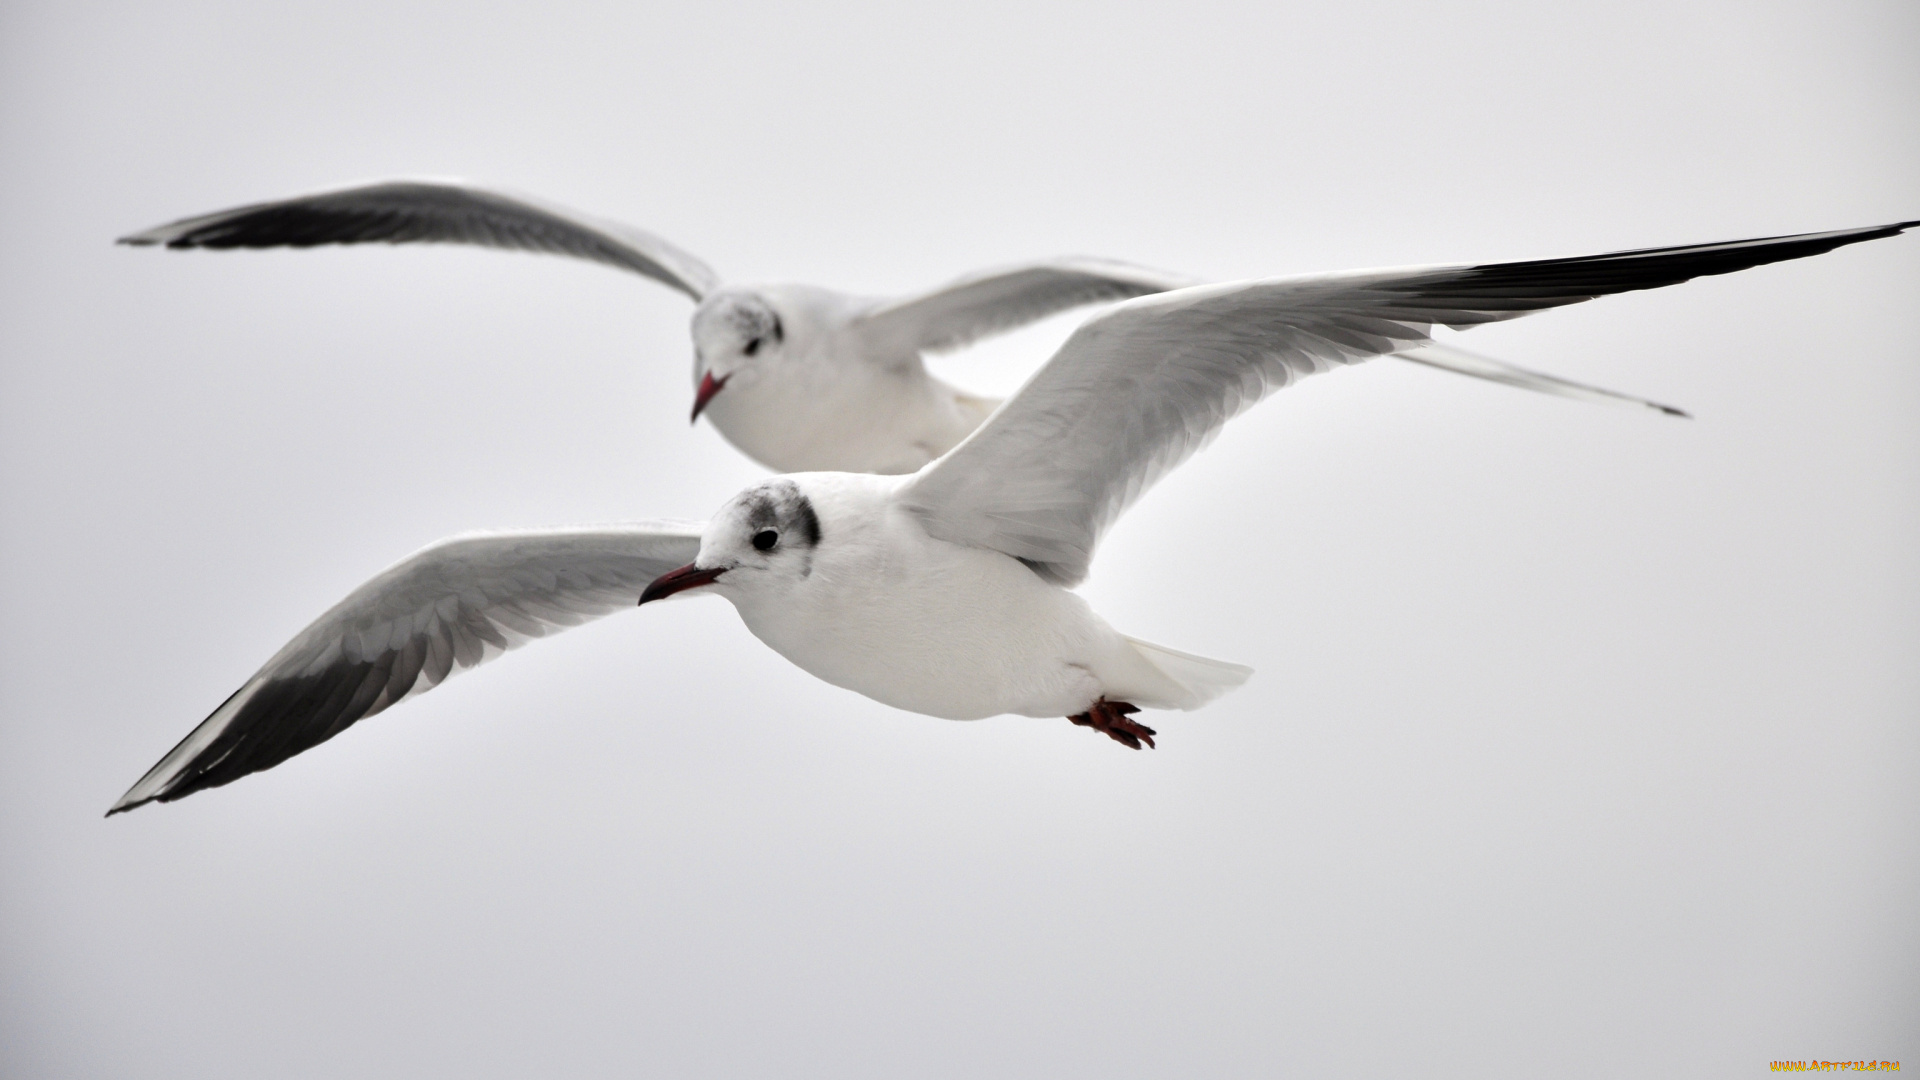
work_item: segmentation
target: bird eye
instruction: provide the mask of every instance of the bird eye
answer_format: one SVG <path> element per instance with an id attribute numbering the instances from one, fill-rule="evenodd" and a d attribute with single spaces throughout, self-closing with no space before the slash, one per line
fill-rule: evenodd
<path id="1" fill-rule="evenodd" d="M 763 552 L 771 550 L 778 543 L 778 535 L 776 531 L 769 529 L 756 533 L 752 539 L 753 546 L 758 550 Z"/>
<path id="2" fill-rule="evenodd" d="M 744 355 L 751 357 L 757 353 L 762 343 L 762 338 L 756 337 L 749 341 L 743 349 Z"/>

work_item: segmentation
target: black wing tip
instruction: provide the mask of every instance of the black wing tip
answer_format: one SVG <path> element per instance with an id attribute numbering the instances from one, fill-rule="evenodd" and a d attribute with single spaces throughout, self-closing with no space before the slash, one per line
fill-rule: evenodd
<path id="1" fill-rule="evenodd" d="M 1863 226 L 1851 229 L 1834 230 L 1843 233 L 1858 233 L 1881 232 L 1897 233 L 1920 226 L 1920 219 L 1915 219 L 1896 222 L 1878 226 Z M 1816 233 L 1797 234 L 1804 236 L 1813 236 L 1821 234 Z M 1782 239 L 1793 238 L 1792 236 L 1787 236 Z"/>
<path id="2" fill-rule="evenodd" d="M 1867 226 L 1823 232 L 1800 233 L 1764 238 L 1756 242 L 1762 243 L 1777 242 L 1786 243 L 1795 241 L 1808 242 L 1817 242 L 1823 239 L 1831 241 L 1831 245 L 1808 254 L 1819 254 L 1856 243 L 1902 235 L 1909 229 L 1920 227 L 1920 218 L 1876 226 Z"/>
<path id="3" fill-rule="evenodd" d="M 171 249 L 188 249 L 202 246 L 202 238 L 197 231 L 192 231 L 169 235 L 165 231 L 167 227 L 162 227 L 116 238 L 114 244 L 136 247 L 163 247 Z"/>
<path id="4" fill-rule="evenodd" d="M 1897 222 L 1881 226 L 1870 226 L 1846 231 L 1849 235 L 1845 235 L 1841 238 L 1843 243 L 1847 243 L 1884 238 L 1900 235 L 1909 230 L 1920 226 L 1920 219 Z"/>
<path id="5" fill-rule="evenodd" d="M 134 801 L 128 801 L 127 795 L 123 795 L 105 814 L 104 818 L 110 818 L 115 815 L 128 812 L 164 797 L 159 795 L 150 796 Z"/>
<path id="6" fill-rule="evenodd" d="M 129 801 L 130 792 L 125 795 L 104 814 L 105 818 L 128 812 L 153 803 L 168 803 L 188 797 L 210 788 L 222 786 L 239 777 L 229 777 L 207 781 L 198 776 L 191 775 L 177 778 L 160 790 L 139 799 Z"/>
<path id="7" fill-rule="evenodd" d="M 167 803 L 192 795 L 209 787 L 219 786 L 226 781 L 212 784 L 192 783 L 176 784 L 164 790 L 134 801 L 127 801 L 126 795 L 105 813 L 104 818 L 110 818 L 115 815 L 129 812 L 152 803 Z"/>
<path id="8" fill-rule="evenodd" d="M 229 777 L 207 781 L 196 775 L 176 776 L 174 780 L 154 793 L 138 799 L 130 800 L 131 790 L 105 813 L 104 818 L 110 818 L 118 814 L 126 813 L 152 803 L 166 803 L 190 796 L 208 788 L 221 786 L 239 777 Z"/>

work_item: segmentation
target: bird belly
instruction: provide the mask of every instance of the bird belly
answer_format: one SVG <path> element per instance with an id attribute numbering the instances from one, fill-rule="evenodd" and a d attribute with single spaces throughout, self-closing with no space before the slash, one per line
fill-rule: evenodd
<path id="1" fill-rule="evenodd" d="M 801 364 L 748 377 L 744 372 L 711 403 L 706 414 L 725 438 L 748 455 L 781 472 L 837 471 L 896 475 L 914 472 L 961 441 L 991 409 L 965 409 L 950 388 L 929 378 L 917 364 L 899 368 L 819 364 Z"/>
<path id="2" fill-rule="evenodd" d="M 748 628 L 771 647 L 814 676 L 898 708 L 947 719 L 968 720 L 1007 713 L 1059 717 L 1082 711 L 1105 692 L 1099 670 L 1111 668 L 1126 643 L 1077 596 L 1041 580 L 1023 565 L 999 553 L 928 540 L 856 567 L 821 560 L 804 586 L 773 602 L 736 603 Z"/>

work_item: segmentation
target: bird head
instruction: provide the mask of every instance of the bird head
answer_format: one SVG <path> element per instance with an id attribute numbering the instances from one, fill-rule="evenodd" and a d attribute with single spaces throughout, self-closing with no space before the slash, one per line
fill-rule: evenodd
<path id="1" fill-rule="evenodd" d="M 715 584 L 724 577 L 726 587 L 763 588 L 783 582 L 802 580 L 811 574 L 814 553 L 821 540 L 820 522 L 810 499 L 792 479 L 778 476 L 739 493 L 708 522 L 695 562 L 658 577 L 643 592 L 638 603 L 643 604 L 694 588 Z"/>
<path id="2" fill-rule="evenodd" d="M 695 398 L 691 418 L 696 421 L 714 397 L 732 382 L 736 387 L 754 382 L 761 366 L 778 360 L 786 345 L 785 327 L 779 313 L 762 293 L 735 289 L 718 291 L 704 300 L 693 316 L 692 331 L 695 348 Z"/>

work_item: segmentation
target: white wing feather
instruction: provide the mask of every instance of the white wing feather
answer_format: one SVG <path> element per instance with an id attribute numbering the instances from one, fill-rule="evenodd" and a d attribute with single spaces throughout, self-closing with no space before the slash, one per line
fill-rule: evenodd
<path id="1" fill-rule="evenodd" d="M 1009 330 L 1074 307 L 1206 284 L 1200 278 L 1108 260 L 1065 258 L 1050 262 L 984 271 L 925 294 L 888 302 L 864 314 L 854 325 L 869 343 L 870 355 L 890 358 L 957 348 L 994 333 Z M 1686 416 L 1680 409 L 1535 371 L 1449 345 L 1431 342 L 1397 354 L 1403 359 L 1431 367 L 1523 389 L 1575 399 L 1648 408 L 1672 415 Z"/>
<path id="2" fill-rule="evenodd" d="M 1130 298 L 1198 284 L 1201 279 L 1112 260 L 1066 257 L 1043 262 L 995 268 L 970 275 L 928 292 L 883 303 L 857 319 L 854 327 L 868 343 L 873 355 L 892 357 L 954 349 L 991 334 L 1009 330 L 1072 308 L 1104 301 Z"/>
<path id="3" fill-rule="evenodd" d="M 1046 365 L 980 429 L 904 486 L 896 497 L 938 538 L 1001 551 L 1025 561 L 1044 577 L 1070 587 L 1084 579 L 1101 532 L 1145 489 L 1204 444 L 1228 419 L 1297 378 L 1426 342 L 1435 323 L 1460 329 L 1594 298 L 1825 252 L 1844 245 L 1898 234 L 1919 221 L 1872 228 L 1531 262 L 1359 271 L 1194 287 L 1130 300 L 1081 326 Z"/>

